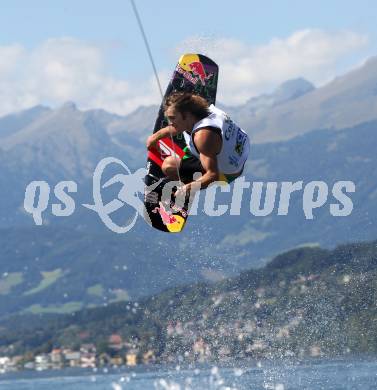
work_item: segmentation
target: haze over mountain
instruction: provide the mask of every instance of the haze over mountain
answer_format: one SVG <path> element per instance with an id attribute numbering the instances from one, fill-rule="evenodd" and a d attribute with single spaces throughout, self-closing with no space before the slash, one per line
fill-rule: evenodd
<path id="1" fill-rule="evenodd" d="M 377 57 L 372 57 L 364 65 L 336 78 L 331 82 L 319 88 L 315 88 L 309 81 L 301 78 L 289 80 L 276 89 L 273 94 L 267 94 L 252 98 L 243 105 L 235 107 L 228 106 L 222 102 L 218 102 L 218 106 L 226 110 L 250 135 L 254 143 L 261 143 L 287 140 L 310 131 L 318 129 L 340 129 L 346 127 L 351 127 L 377 118 Z M 153 127 L 158 107 L 151 106 L 149 107 L 142 107 L 125 117 L 125 123 L 119 122 L 111 129 L 117 133 L 126 130 L 127 134 L 136 132 L 142 141 Z M 220 75 L 220 88 L 221 86 L 221 73 Z"/>
<path id="2" fill-rule="evenodd" d="M 285 82 L 272 94 L 267 94 L 252 98 L 242 106 L 230 107 L 218 102 L 219 106 L 225 108 L 250 134 L 254 142 L 259 143 L 290 139 L 295 136 L 317 129 L 350 127 L 377 118 L 377 57 L 372 57 L 362 66 L 336 79 L 324 86 L 316 89 L 309 81 L 299 78 Z M 158 110 L 157 106 L 140 107 L 129 115 L 122 117 L 102 110 L 78 111 L 74 103 L 70 102 L 55 110 L 40 106 L 15 114 L 0 118 L 0 136 L 2 140 L 0 149 L 8 150 L 22 143 L 36 142 L 37 134 L 40 139 L 63 132 L 79 138 L 81 146 L 84 141 L 80 139 L 87 134 L 78 132 L 78 124 L 83 132 L 85 126 L 91 123 L 104 130 L 115 140 L 126 137 L 128 146 L 137 140 L 144 146 L 145 138 L 152 130 Z"/>
<path id="3" fill-rule="evenodd" d="M 255 113 L 251 100 L 241 110 L 237 109 L 235 113 L 239 122 L 252 135 L 254 142 L 258 143 L 285 140 L 312 130 L 328 128 L 340 129 L 346 127 L 350 127 L 377 118 L 377 57 L 372 57 L 363 66 L 337 78 L 325 86 L 309 91 L 294 99 L 290 99 L 279 104 L 273 105 L 270 109 Z"/>
<path id="4" fill-rule="evenodd" d="M 327 199 L 323 206 L 313 211 L 314 220 L 306 220 L 303 208 L 303 190 L 293 194 L 287 216 L 278 215 L 280 183 L 273 212 L 265 217 L 256 217 L 250 213 L 251 189 L 246 189 L 240 216 L 209 217 L 200 212 L 198 216 L 192 216 L 181 235 L 166 235 L 152 229 L 141 219 L 126 236 L 116 235 L 106 228 L 96 213 L 82 207 L 83 203 L 92 203 L 93 192 L 92 175 L 97 164 L 104 157 L 112 156 L 121 159 L 133 170 L 145 166 L 145 140 L 153 127 L 158 107 L 142 107 L 124 118 L 99 109 L 83 112 L 70 102 L 55 110 L 40 106 L 15 114 L 0 118 L 0 188 L 0 226 L 4 240 L 2 248 L 9 244 L 9 250 L 0 252 L 1 274 L 13 276 L 0 285 L 0 294 L 8 298 L 3 310 L 30 310 L 43 303 L 46 310 L 57 310 L 98 303 L 98 296 L 89 292 L 109 291 L 112 280 L 120 280 L 115 288 L 132 298 L 148 294 L 170 286 L 203 279 L 212 281 L 254 266 L 260 266 L 282 251 L 306 244 L 331 247 L 339 243 L 376 239 L 377 229 L 374 218 L 377 212 L 377 154 L 377 101 L 374 87 L 377 83 L 377 59 L 371 59 L 364 66 L 317 89 L 303 79 L 292 80 L 285 83 L 273 94 L 251 99 L 245 106 L 227 109 L 239 121 L 244 122 L 254 141 L 271 141 L 266 144 L 254 144 L 245 174 L 247 180 L 268 182 L 303 181 L 303 188 L 311 181 L 323 181 L 329 190 Z M 46 180 L 51 188 L 48 206 L 43 213 L 44 228 L 37 227 L 23 206 L 26 185 L 35 180 Z M 53 192 L 55 185 L 62 180 L 75 180 L 79 191 L 72 195 L 76 203 L 75 213 L 68 217 L 55 218 L 51 212 L 52 202 L 59 203 Z M 340 180 L 355 182 L 356 192 L 348 194 L 353 204 L 352 214 L 346 217 L 332 217 L 329 206 L 337 202 L 332 193 L 333 184 Z M 123 225 L 134 211 L 126 206 L 115 213 L 114 219 Z M 104 190 L 103 198 L 109 201 L 117 196 L 120 186 Z M 119 267 L 123 265 L 133 272 L 119 279 Z M 89 272 L 95 262 L 103 262 L 97 275 Z M 63 294 L 71 289 L 76 295 L 67 301 Z M 114 166 L 105 176 L 109 178 L 120 171 Z M 231 195 L 225 193 L 218 196 L 218 204 Z M 46 236 L 55 245 L 49 249 L 45 244 Z M 111 292 L 108 299 L 118 299 L 116 293 Z M 203 206 L 205 194 L 201 194 L 200 210 Z M 143 253 L 143 240 L 147 241 L 148 247 Z"/>

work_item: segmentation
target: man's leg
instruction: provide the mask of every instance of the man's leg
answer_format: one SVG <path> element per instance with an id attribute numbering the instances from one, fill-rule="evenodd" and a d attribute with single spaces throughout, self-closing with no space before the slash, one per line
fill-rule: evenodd
<path id="1" fill-rule="evenodd" d="M 177 157 L 170 156 L 164 159 L 161 169 L 165 176 L 172 180 L 179 180 L 177 171 L 178 172 L 180 168 L 181 162 L 180 158 L 178 157 Z"/>
<path id="2" fill-rule="evenodd" d="M 204 170 L 201 164 L 199 159 L 190 154 L 186 154 L 181 160 L 172 156 L 170 156 L 165 159 L 161 168 L 165 176 L 172 180 L 179 180 L 177 172 L 177 167 L 179 170 L 179 174 L 181 179 L 183 183 L 188 183 L 193 181 L 193 177 L 195 173 L 199 172 L 203 174 Z M 178 162 L 178 167 L 176 166 Z"/>

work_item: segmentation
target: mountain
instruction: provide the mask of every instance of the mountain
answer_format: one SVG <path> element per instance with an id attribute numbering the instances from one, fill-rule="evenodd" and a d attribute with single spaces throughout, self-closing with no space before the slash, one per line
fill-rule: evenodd
<path id="1" fill-rule="evenodd" d="M 289 80 L 280 85 L 275 92 L 273 96 L 274 98 L 274 104 L 275 106 L 282 103 L 292 100 L 296 99 L 306 94 L 315 90 L 314 85 L 308 81 L 302 78 L 295 79 Z"/>
<path id="2" fill-rule="evenodd" d="M 83 193 L 91 193 L 92 177 L 95 167 L 102 158 L 110 156 L 127 161 L 127 165 L 133 169 L 145 163 L 140 151 L 144 149 L 144 143 L 139 142 L 138 137 L 131 134 L 127 136 L 124 143 L 110 134 L 109 127 L 118 125 L 123 119 L 115 115 L 107 113 L 102 110 L 95 110 L 84 112 L 78 110 L 75 104 L 69 102 L 55 110 L 46 110 L 37 108 L 9 117 L 5 117 L 0 123 L 0 134 L 4 134 L 0 144 L 0 162 L 2 169 L 0 180 L 1 188 L 8 188 L 10 192 L 3 192 L 0 196 L 0 213 L 1 217 L 0 226 L 6 226 L 25 223 L 25 214 L 23 210 L 23 202 L 26 186 L 33 180 L 45 180 L 53 187 L 62 180 L 72 180 L 79 183 Z M 82 203 L 90 203 L 84 198 L 78 190 L 77 199 Z M 25 118 L 29 118 L 30 122 L 24 127 Z"/>
<path id="3" fill-rule="evenodd" d="M 252 98 L 243 105 L 231 107 L 218 101 L 218 106 L 223 109 L 250 134 L 253 143 L 262 143 L 288 140 L 308 132 L 320 129 L 340 129 L 354 126 L 377 119 L 377 112 L 375 108 L 377 104 L 377 91 L 375 87 L 377 83 L 377 57 L 372 57 L 361 66 L 347 73 L 320 87 L 316 88 L 308 81 L 301 78 L 289 80 L 281 85 L 271 94 L 266 94 Z M 125 129 L 129 128 L 145 137 L 153 126 L 158 107 L 153 106 L 149 107 L 142 107 L 125 117 Z M 117 132 L 123 127 L 117 127 Z"/>
<path id="4" fill-rule="evenodd" d="M 113 152 L 124 153 L 123 148 L 117 147 L 109 137 L 105 127 L 110 121 L 100 121 L 92 112 L 80 112 L 73 103 L 67 103 L 56 110 L 51 110 L 46 114 L 38 117 L 29 124 L 18 131 L 9 135 L 2 140 L 1 148 L 9 159 L 17 159 L 19 163 L 26 165 L 31 164 L 35 166 L 42 165 L 34 170 L 42 171 L 52 178 L 58 173 L 77 178 L 89 177 L 98 160 L 103 156 Z M 132 159 L 132 155 L 127 156 Z"/>
<path id="5" fill-rule="evenodd" d="M 22 111 L 18 113 L 8 115 L 4 117 L 0 118 L 0 140 L 8 136 L 13 135 L 34 121 L 51 111 L 52 110 L 48 108 L 40 105 L 27 110 Z"/>
<path id="6" fill-rule="evenodd" d="M 270 109 L 259 112 L 255 112 L 253 100 L 235 111 L 235 117 L 244 128 L 249 132 L 254 142 L 261 143 L 290 139 L 295 136 L 314 130 L 327 128 L 340 129 L 353 126 L 376 119 L 377 115 L 376 107 L 377 103 L 377 57 L 373 57 L 362 66 L 346 74 L 319 88 L 307 92 L 295 99 L 291 99 L 276 105 L 272 105 Z"/>
<path id="7" fill-rule="evenodd" d="M 122 133 L 127 136 L 137 136 L 140 141 L 144 145 L 146 137 L 150 135 L 154 127 L 158 112 L 159 106 L 142 106 L 140 107 L 117 122 L 113 122 L 109 127 L 108 130 L 111 135 L 119 135 Z"/>
<path id="8" fill-rule="evenodd" d="M 302 78 L 289 80 L 280 85 L 272 94 L 265 94 L 249 99 L 245 104 L 235 107 L 221 106 L 225 111 L 231 115 L 234 120 L 244 126 L 245 129 L 248 129 L 248 122 L 251 118 L 268 113 L 272 108 L 296 99 L 309 93 L 315 90 L 314 85 L 308 81 Z"/>
<path id="9" fill-rule="evenodd" d="M 375 169 L 377 141 L 375 136 L 377 121 L 336 132 L 326 130 L 313 132 L 285 142 L 256 145 L 245 178 L 250 182 L 278 182 L 274 208 L 266 217 L 257 217 L 250 212 L 250 202 L 253 195 L 251 188 L 245 190 L 240 216 L 225 215 L 218 217 L 209 217 L 202 212 L 191 216 L 183 232 L 178 235 L 169 235 L 153 230 L 140 217 L 134 228 L 124 235 L 118 235 L 108 230 L 95 213 L 81 207 L 79 202 L 90 202 L 91 190 L 89 183 L 82 188 L 80 181 L 75 213 L 71 217 L 58 218 L 51 215 L 51 205 L 43 214 L 45 226 L 34 226 L 31 217 L 19 212 L 19 222 L 30 227 L 4 227 L 0 236 L 0 274 L 6 275 L 0 284 L 0 294 L 6 298 L 1 307 L 2 316 L 16 311 L 53 312 L 66 311 L 101 303 L 104 295 L 109 300 L 139 298 L 172 286 L 197 281 L 217 281 L 251 267 L 259 267 L 267 263 L 277 254 L 290 249 L 306 245 L 331 247 L 344 242 L 369 240 L 377 237 L 377 227 L 372 216 L 377 213 L 376 194 L 377 173 Z M 339 203 L 332 193 L 334 183 L 340 180 L 354 181 L 356 192 L 348 194 L 353 206 L 351 214 L 345 218 L 331 215 L 330 205 Z M 313 209 L 313 219 L 307 219 L 303 210 L 304 187 L 313 181 L 322 181 L 328 190 L 327 198 L 322 207 Z M 281 182 L 303 181 L 303 189 L 292 194 L 288 215 L 278 215 Z M 131 208 L 124 207 L 112 216 L 120 223 L 124 223 Z M 16 212 L 8 207 L 16 196 L 8 200 L 8 193 L 3 193 L 2 214 Z M 232 194 L 225 193 L 217 196 L 217 204 L 229 204 Z M 199 202 L 199 211 L 204 207 L 205 193 L 201 192 Z M 117 193 L 115 188 L 107 197 L 114 199 Z"/>
<path id="10" fill-rule="evenodd" d="M 138 302 L 116 303 L 100 308 L 81 311 L 69 316 L 17 316 L 0 322 L 0 351 L 5 354 L 50 352 L 52 348 L 63 347 L 80 348 L 80 344 L 95 343 L 99 353 L 106 352 L 112 355 L 124 353 L 131 348 L 137 351 L 139 357 L 150 349 L 160 362 L 205 360 L 210 361 L 247 357 L 256 358 L 322 356 L 335 356 L 353 354 L 377 354 L 377 339 L 375 329 L 371 324 L 377 320 L 377 312 L 374 298 L 377 292 L 377 242 L 365 243 L 342 245 L 331 251 L 319 248 L 301 248 L 280 254 L 262 269 L 246 271 L 235 277 L 213 284 L 196 284 L 170 289 Z M 114 350 L 109 339 L 112 334 L 117 334 L 124 342 L 123 349 Z"/>
<path id="11" fill-rule="evenodd" d="M 168 243 L 155 244 L 155 240 L 147 240 L 135 234 L 121 237 L 111 233 L 92 234 L 59 228 L 39 227 L 41 228 L 17 228 L 0 230 L 1 259 L 0 264 L 0 317 L 19 312 L 37 313 L 60 312 L 69 312 L 82 308 L 101 305 L 116 301 L 136 299 L 150 295 L 179 283 L 188 283 L 202 279 L 201 270 L 205 265 L 204 261 L 193 264 L 187 256 L 177 259 L 170 255 Z"/>
<path id="12" fill-rule="evenodd" d="M 278 253 L 304 245 L 323 246 L 330 249 L 339 243 L 375 239 L 377 230 L 373 217 L 376 213 L 376 176 L 377 120 L 366 121 L 360 115 L 361 124 L 337 128 L 319 128 L 309 131 L 308 122 L 299 122 L 291 134 L 290 139 L 253 145 L 249 162 L 245 170 L 245 179 L 249 182 L 277 182 L 277 189 L 274 206 L 269 215 L 260 218 L 250 212 L 250 202 L 254 195 L 252 187 L 245 189 L 240 216 L 225 215 L 212 218 L 203 213 L 206 192 L 200 193 L 199 216 L 190 216 L 189 222 L 180 235 L 166 235 L 151 229 L 140 217 L 133 230 L 124 235 L 116 235 L 108 230 L 97 214 L 81 205 L 93 203 L 93 188 L 92 177 L 95 167 L 102 158 L 110 156 L 123 160 L 132 171 L 145 165 L 145 138 L 153 124 L 158 107 L 142 107 L 126 117 L 111 114 L 101 110 L 80 111 L 72 102 L 53 110 L 39 107 L 0 119 L 0 189 L 0 223 L 3 239 L 0 260 L 2 272 L 12 277 L 3 284 L 3 294 L 7 299 L 3 307 L 4 315 L 16 310 L 32 308 L 39 310 L 70 310 L 78 302 L 83 307 L 98 303 L 97 295 L 86 292 L 111 290 L 111 280 L 118 280 L 117 270 L 104 265 L 117 263 L 121 255 L 135 274 L 134 280 L 125 278 L 116 288 L 127 292 L 128 297 L 137 298 L 170 286 L 198 280 L 216 281 L 250 268 L 263 266 Z M 331 109 L 342 111 L 353 99 L 351 91 L 360 97 L 359 111 L 374 116 L 374 111 L 364 110 L 363 101 L 368 108 L 370 100 L 363 100 L 361 86 L 369 78 L 372 85 L 376 63 L 373 58 L 363 68 L 340 78 L 327 86 L 316 89 L 303 79 L 289 81 L 274 93 L 249 102 L 255 112 L 268 118 L 283 107 L 291 107 L 297 117 L 306 113 L 299 111 L 303 101 L 312 102 L 313 96 L 337 96 L 335 107 L 326 104 L 317 111 L 318 124 L 323 120 L 322 112 Z M 46 208 L 42 213 L 44 226 L 35 226 L 33 219 L 24 209 L 25 187 L 33 180 L 45 180 L 50 186 Z M 52 213 L 52 203 L 59 203 L 54 193 L 55 186 L 62 180 L 75 180 L 79 191 L 71 195 L 75 202 L 74 213 L 68 217 L 55 217 Z M 332 191 L 335 183 L 342 180 L 355 183 L 355 192 L 348 194 L 354 207 L 348 217 L 336 217 L 331 214 L 331 204 L 339 204 Z M 303 207 L 306 186 L 312 181 L 320 181 L 329 190 L 323 206 L 313 209 L 313 219 L 307 219 Z M 282 182 L 303 182 L 302 190 L 294 192 L 291 197 L 288 215 L 278 215 Z M 126 205 L 111 216 L 120 224 L 126 223 L 133 215 L 133 209 Z M 119 183 L 103 191 L 104 203 L 115 199 L 120 189 Z M 101 279 L 87 270 L 95 264 L 87 261 L 88 255 L 99 264 Z M 104 173 L 103 182 L 118 173 L 125 173 L 118 165 Z M 231 194 L 218 191 L 217 204 L 231 201 Z M 68 288 L 75 292 L 75 298 L 67 307 L 64 296 Z M 50 254 L 56 251 L 60 255 L 50 264 Z M 44 254 L 43 261 L 35 262 L 40 252 Z M 46 240 L 54 244 L 46 249 Z M 363 92 L 369 97 L 370 87 Z M 29 249 L 28 242 L 35 242 Z M 110 299 L 117 299 L 112 292 Z M 25 272 L 32 267 L 34 272 Z"/>

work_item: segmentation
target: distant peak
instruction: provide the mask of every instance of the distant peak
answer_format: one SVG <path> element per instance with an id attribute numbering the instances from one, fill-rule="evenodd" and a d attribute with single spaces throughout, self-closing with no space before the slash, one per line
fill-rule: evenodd
<path id="1" fill-rule="evenodd" d="M 278 87 L 275 93 L 275 97 L 276 97 L 278 101 L 284 101 L 297 98 L 301 96 L 314 90 L 315 86 L 310 82 L 303 78 L 295 78 L 297 79 L 292 79 L 285 82 Z"/>
<path id="2" fill-rule="evenodd" d="M 62 106 L 61 109 L 66 110 L 70 110 L 77 111 L 77 107 L 75 103 L 71 101 L 69 101 L 65 102 Z"/>
<path id="3" fill-rule="evenodd" d="M 274 93 L 270 94 L 265 94 L 258 96 L 252 98 L 248 100 L 247 104 L 250 110 L 260 113 L 270 108 L 275 106 L 298 98 L 314 90 L 315 90 L 315 86 L 311 83 L 303 78 L 296 78 L 284 82 L 276 89 Z"/>
<path id="4" fill-rule="evenodd" d="M 364 64 L 367 65 L 375 65 L 377 62 L 377 56 L 374 56 L 370 57 L 366 60 Z"/>
<path id="5" fill-rule="evenodd" d="M 41 104 L 34 106 L 29 109 L 29 111 L 33 111 L 37 112 L 44 111 L 48 111 L 52 110 L 48 107 Z"/>

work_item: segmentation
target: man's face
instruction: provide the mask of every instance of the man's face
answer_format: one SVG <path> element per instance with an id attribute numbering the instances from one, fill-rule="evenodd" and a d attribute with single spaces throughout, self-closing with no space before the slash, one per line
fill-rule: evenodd
<path id="1" fill-rule="evenodd" d="M 176 110 L 174 106 L 169 106 L 166 111 L 165 114 L 170 123 L 177 131 L 177 132 L 181 133 L 184 131 L 189 131 L 192 129 L 188 128 L 189 124 L 187 119 L 187 115 L 182 115 L 182 113 Z"/>

